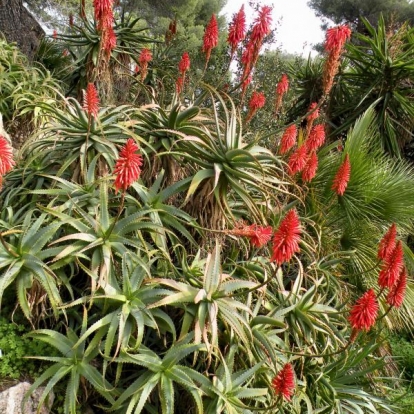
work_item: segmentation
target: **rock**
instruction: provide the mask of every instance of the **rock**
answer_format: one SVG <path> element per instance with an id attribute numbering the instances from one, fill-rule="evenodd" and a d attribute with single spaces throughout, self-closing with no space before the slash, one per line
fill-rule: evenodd
<path id="1" fill-rule="evenodd" d="M 2 114 L 0 112 L 0 136 L 3 136 L 11 145 L 11 139 L 9 135 L 5 130 L 3 124 Z"/>
<path id="2" fill-rule="evenodd" d="M 31 384 L 27 382 L 22 382 L 0 393 L 0 414 L 36 414 L 36 412 L 39 400 L 43 392 L 44 388 L 39 388 L 29 397 L 22 411 L 22 402 L 25 394 L 31 386 Z M 39 414 L 49 414 L 54 398 L 53 392 L 49 394 L 48 403 L 40 409 Z"/>

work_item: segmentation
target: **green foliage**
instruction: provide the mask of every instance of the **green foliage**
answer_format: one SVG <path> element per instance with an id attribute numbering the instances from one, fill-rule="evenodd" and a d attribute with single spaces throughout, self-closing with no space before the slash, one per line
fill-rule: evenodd
<path id="1" fill-rule="evenodd" d="M 317 16 L 321 16 L 325 18 L 333 21 L 337 24 L 344 23 L 352 23 L 356 25 L 357 29 L 363 31 L 363 25 L 359 25 L 361 17 L 369 20 L 374 26 L 378 22 L 381 13 L 392 19 L 403 23 L 407 18 L 412 18 L 413 14 L 413 7 L 410 1 L 406 0 L 366 0 L 362 2 L 351 0 L 310 0 L 309 5 L 315 12 Z"/>
<path id="2" fill-rule="evenodd" d="M 29 66 L 27 59 L 18 49 L 16 46 L 8 44 L 5 40 L 0 40 L 0 77 L 1 81 L 0 98 L 0 112 L 3 116 L 3 120 L 10 121 L 16 118 L 21 123 L 26 124 L 32 121 L 38 122 L 40 115 L 42 115 L 41 104 L 55 98 L 59 92 L 58 82 L 44 68 Z"/>
<path id="3" fill-rule="evenodd" d="M 414 376 L 414 347 L 412 342 L 403 337 L 399 336 L 391 336 L 390 343 L 392 350 L 393 355 L 395 355 L 395 359 L 407 380 L 411 380 Z"/>
<path id="4" fill-rule="evenodd" d="M 50 355 L 52 350 L 49 346 L 25 336 L 27 332 L 27 327 L 23 325 L 19 325 L 8 322 L 2 317 L 0 320 L 0 347 L 1 353 L 0 362 L 0 381 L 7 379 L 12 379 L 16 380 L 24 378 L 34 378 L 38 377 L 44 368 L 38 361 L 27 361 L 26 357 L 32 355 Z"/>
<path id="5" fill-rule="evenodd" d="M 16 167 L 4 177 L 0 218 L 0 302 L 3 314 L 9 318 L 14 301 L 17 305 L 13 312 L 29 321 L 33 328 L 28 337 L 55 349 L 45 355 L 38 349 L 34 358 L 49 364 L 35 380 L 29 392 L 43 385 L 41 404 L 52 390 L 66 390 L 58 399 L 59 413 L 74 414 L 87 408 L 132 413 L 289 413 L 369 413 L 392 412 L 393 407 L 385 401 L 386 378 L 378 388 L 372 383 L 385 374 L 383 327 L 412 327 L 413 282 L 409 279 L 406 302 L 399 311 L 390 309 L 375 280 L 380 269 L 376 251 L 379 240 L 392 222 L 396 222 L 401 240 L 412 232 L 414 212 L 414 173 L 410 165 L 385 155 L 379 138 L 383 132 L 381 115 L 373 102 L 347 125 L 348 135 L 342 152 L 330 142 L 318 151 L 319 165 L 316 177 L 305 186 L 301 178 L 289 175 L 285 155 L 274 155 L 274 138 L 290 116 L 295 124 L 306 123 L 306 93 L 318 100 L 316 80 L 323 67 L 323 61 L 303 63 L 302 71 L 308 82 L 291 81 L 302 87 L 297 114 L 284 107 L 274 120 L 272 102 L 249 123 L 239 87 L 228 74 L 229 60 L 224 46 L 214 50 L 209 65 L 194 53 L 182 92 L 174 92 L 182 49 L 178 35 L 168 46 L 159 42 L 131 15 L 120 16 L 114 29 L 119 40 L 111 55 L 102 55 L 103 34 L 93 20 L 77 19 L 75 26 L 61 34 L 42 59 L 52 67 L 58 48 L 69 48 L 69 93 L 79 98 L 34 93 L 9 102 L 11 110 L 17 114 L 33 111 L 41 125 L 20 150 Z M 369 287 L 377 293 L 381 312 L 368 333 L 350 326 L 348 314 L 355 298 Z M 278 53 L 268 54 L 256 68 L 250 88 L 259 87 L 270 95 L 286 67 Z M 332 181 L 346 153 L 351 161 L 351 176 L 344 194 L 338 197 L 332 190 Z M 86 82 L 96 82 L 100 101 L 96 118 L 79 101 Z M 146 77 L 141 80 L 132 73 L 142 47 L 152 47 L 153 57 Z M 280 390 L 276 378 L 288 362 L 296 373 L 288 390 Z M 286 213 L 295 207 L 300 219 L 300 236 L 285 228 Z M 142 158 L 121 148 L 129 137 L 139 145 Z M 288 258 L 279 266 L 270 259 L 274 250 L 282 248 Z M 114 180 L 122 178 L 127 188 L 116 190 Z M 328 118 L 335 107 L 323 106 L 319 109 Z M 405 246 L 407 264 L 414 263 L 412 252 Z M 296 99 L 291 90 L 283 105 Z M 133 5 L 124 0 L 116 11 Z M 188 8 L 186 18 L 198 24 Z M 16 72 L 23 70 L 24 61 L 18 61 Z M 229 82 L 227 92 L 220 91 L 225 80 Z M 268 74 L 273 64 L 277 79 Z M 299 134 L 302 144 L 306 127 Z M 215 88 L 204 81 L 213 79 Z"/>
<path id="6" fill-rule="evenodd" d="M 414 394 L 412 390 L 412 385 L 405 385 L 400 383 L 396 389 L 390 392 L 390 397 L 398 408 L 398 412 L 402 414 L 409 414 L 413 412 L 414 406 Z"/>
<path id="7" fill-rule="evenodd" d="M 390 35 L 383 19 L 380 18 L 377 29 L 364 20 L 368 35 L 358 35 L 359 45 L 349 45 L 347 56 L 350 61 L 351 69 L 347 70 L 343 77 L 346 84 L 351 90 L 346 94 L 337 98 L 339 102 L 332 115 L 341 119 L 341 125 L 337 128 L 336 133 L 346 130 L 355 120 L 359 116 L 373 105 L 378 116 L 377 123 L 379 127 L 381 141 L 384 149 L 393 155 L 398 156 L 405 143 L 412 140 L 413 102 L 407 80 L 414 78 L 413 65 L 414 53 L 413 30 L 405 25 Z"/>

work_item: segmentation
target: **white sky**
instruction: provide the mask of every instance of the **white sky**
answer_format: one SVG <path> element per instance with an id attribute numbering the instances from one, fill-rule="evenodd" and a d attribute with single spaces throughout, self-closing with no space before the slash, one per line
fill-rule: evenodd
<path id="1" fill-rule="evenodd" d="M 306 58 L 310 51 L 313 55 L 317 53 L 312 50 L 312 46 L 324 41 L 324 34 L 320 28 L 321 21 L 307 5 L 308 0 L 263 0 L 261 4 L 266 5 L 273 6 L 273 27 L 277 27 L 276 38 L 276 46 L 290 53 L 303 54 Z M 231 21 L 232 15 L 238 11 L 244 2 L 248 25 L 255 14 L 248 6 L 246 0 L 227 0 L 227 4 L 223 10 L 227 17 L 227 21 Z"/>

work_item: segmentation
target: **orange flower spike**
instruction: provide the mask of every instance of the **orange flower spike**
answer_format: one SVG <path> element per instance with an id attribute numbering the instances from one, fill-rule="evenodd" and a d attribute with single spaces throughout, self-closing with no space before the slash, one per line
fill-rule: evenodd
<path id="1" fill-rule="evenodd" d="M 233 55 L 241 41 L 244 40 L 246 33 L 246 17 L 244 9 L 244 3 L 240 9 L 238 13 L 233 16 L 233 19 L 229 26 L 229 31 L 227 41 L 231 48 L 231 55 Z"/>
<path id="2" fill-rule="evenodd" d="M 287 152 L 296 144 L 297 140 L 297 129 L 296 125 L 292 125 L 287 128 L 282 136 L 280 144 L 279 153 L 283 155 Z"/>
<path id="3" fill-rule="evenodd" d="M 252 245 L 259 248 L 267 244 L 270 240 L 272 236 L 273 231 L 271 226 L 267 226 L 265 227 L 256 225 L 258 224 L 253 224 L 248 226 L 243 226 L 242 228 L 230 230 L 229 229 L 228 234 L 245 237 L 249 238 Z"/>
<path id="4" fill-rule="evenodd" d="M 109 26 L 105 31 L 103 34 L 103 49 L 106 53 L 109 56 L 113 49 L 115 49 L 117 42 L 117 40 L 115 32 L 112 26 Z"/>
<path id="5" fill-rule="evenodd" d="M 203 43 L 202 50 L 206 55 L 206 62 L 209 61 L 212 49 L 218 45 L 218 25 L 217 20 L 215 14 L 213 14 L 208 24 L 205 29 L 205 32 L 203 38 Z"/>
<path id="6" fill-rule="evenodd" d="M 346 25 L 341 25 L 336 27 L 328 29 L 326 33 L 326 38 L 324 48 L 328 53 L 332 53 L 342 49 L 346 42 L 351 36 L 351 29 Z"/>
<path id="7" fill-rule="evenodd" d="M 389 305 L 397 308 L 401 307 L 404 300 L 407 286 L 407 271 L 405 267 L 403 267 L 398 280 L 396 284 L 391 288 L 387 296 L 386 300 Z"/>
<path id="8" fill-rule="evenodd" d="M 348 153 L 346 154 L 344 162 L 341 165 L 338 170 L 333 182 L 332 189 L 334 191 L 339 195 L 342 196 L 344 193 L 348 185 L 349 179 L 350 181 L 351 166 Z"/>
<path id="9" fill-rule="evenodd" d="M 379 308 L 374 290 L 370 289 L 359 299 L 355 303 L 350 312 L 349 320 L 353 329 L 353 330 L 360 331 L 360 330 L 369 331 L 375 323 L 377 316 Z"/>
<path id="10" fill-rule="evenodd" d="M 305 166 L 302 171 L 302 178 L 303 182 L 309 182 L 315 177 L 318 165 L 318 158 L 315 151 L 312 151 L 307 160 Z"/>
<path id="11" fill-rule="evenodd" d="M 273 238 L 273 253 L 270 261 L 274 261 L 279 265 L 290 260 L 295 253 L 300 251 L 299 245 L 301 229 L 299 218 L 295 208 L 289 211 L 281 222 Z"/>
<path id="12" fill-rule="evenodd" d="M 289 82 L 288 78 L 286 74 L 282 74 L 281 78 L 276 87 L 276 98 L 275 109 L 275 113 L 277 113 L 282 105 L 282 100 L 284 95 L 288 92 L 289 86 Z"/>
<path id="13" fill-rule="evenodd" d="M 404 266 L 404 255 L 401 241 L 398 241 L 395 247 L 391 253 L 386 257 L 379 275 L 378 283 L 381 288 L 387 288 L 391 289 L 397 282 L 400 274 Z"/>
<path id="14" fill-rule="evenodd" d="M 259 92 L 254 91 L 249 102 L 249 111 L 246 118 L 246 123 L 248 123 L 258 110 L 262 108 L 265 105 L 266 99 L 264 94 Z"/>
<path id="15" fill-rule="evenodd" d="M 283 95 L 287 93 L 289 89 L 289 82 L 288 78 L 286 74 L 282 74 L 281 78 L 277 85 L 276 89 L 276 93 L 279 95 Z"/>
<path id="16" fill-rule="evenodd" d="M 116 176 L 115 183 L 114 183 L 116 191 L 122 190 L 125 191 L 135 181 L 139 178 L 141 171 L 142 162 L 142 158 L 141 154 L 136 153 L 139 149 L 138 145 L 136 144 L 134 140 L 130 138 L 122 148 L 115 166 L 114 173 Z"/>
<path id="17" fill-rule="evenodd" d="M 177 94 L 180 94 L 182 92 L 184 85 L 184 78 L 183 76 L 179 76 L 176 81 L 176 90 Z"/>
<path id="18" fill-rule="evenodd" d="M 290 363 L 286 363 L 280 372 L 276 375 L 272 381 L 272 385 L 275 392 L 277 396 L 281 396 L 288 401 L 290 401 L 295 389 L 295 379 L 293 367 Z"/>
<path id="19" fill-rule="evenodd" d="M 98 93 L 93 83 L 89 83 L 87 86 L 86 91 L 84 89 L 83 94 L 83 108 L 86 113 L 87 113 L 89 118 L 92 116 L 96 119 L 98 115 L 99 109 L 99 102 L 100 104 Z"/>
<path id="20" fill-rule="evenodd" d="M 4 175 L 5 174 L 11 170 L 15 166 L 15 162 L 13 156 L 13 149 L 11 145 L 9 143 L 6 138 L 1 135 L 0 136 L 0 176 Z"/>
<path id="21" fill-rule="evenodd" d="M 271 13 L 273 9 L 269 6 L 262 6 L 259 12 L 259 16 L 255 19 L 255 24 L 252 29 L 251 38 L 252 42 L 260 47 L 263 40 L 265 36 L 266 36 L 270 33 L 271 29 L 272 18 Z"/>
<path id="22" fill-rule="evenodd" d="M 178 65 L 179 71 L 182 75 L 190 69 L 190 60 L 188 52 L 184 52 L 180 61 Z"/>
<path id="23" fill-rule="evenodd" d="M 114 18 L 112 9 L 113 5 L 113 0 L 93 0 L 94 14 L 98 29 L 100 30 L 104 30 L 112 26 Z"/>
<path id="24" fill-rule="evenodd" d="M 308 137 L 306 141 L 306 144 L 308 151 L 314 151 L 318 149 L 324 144 L 326 135 L 325 132 L 325 128 L 324 124 L 318 124 L 312 128 Z"/>
<path id="25" fill-rule="evenodd" d="M 288 174 L 292 176 L 297 173 L 301 171 L 302 171 L 306 164 L 308 156 L 307 148 L 305 144 L 302 144 L 290 157 L 288 163 Z"/>
<path id="26" fill-rule="evenodd" d="M 390 227 L 387 232 L 381 240 L 379 244 L 378 253 L 378 259 L 383 260 L 385 260 L 394 249 L 396 245 L 397 230 L 396 225 L 394 222 Z"/>
<path id="27" fill-rule="evenodd" d="M 140 53 L 139 58 L 138 60 L 140 65 L 141 81 L 144 81 L 147 75 L 148 71 L 148 63 L 152 61 L 152 55 L 151 51 L 147 48 L 143 48 Z"/>

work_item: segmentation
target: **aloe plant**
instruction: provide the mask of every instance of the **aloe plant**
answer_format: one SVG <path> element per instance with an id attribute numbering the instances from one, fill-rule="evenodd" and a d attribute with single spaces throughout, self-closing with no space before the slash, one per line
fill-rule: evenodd
<path id="1" fill-rule="evenodd" d="M 57 383 L 66 377 L 70 377 L 67 383 L 63 408 L 65 414 L 75 414 L 79 405 L 79 401 L 77 397 L 80 384 L 86 380 L 101 395 L 110 403 L 114 403 L 114 396 L 118 395 L 115 389 L 100 373 L 96 366 L 94 366 L 95 362 L 100 350 L 99 345 L 103 335 L 98 332 L 90 342 L 81 341 L 74 331 L 69 328 L 66 336 L 53 330 L 46 329 L 34 331 L 28 335 L 41 341 L 45 342 L 59 351 L 64 356 L 56 357 L 34 357 L 37 359 L 53 362 L 53 365 L 46 369 L 40 377 L 35 381 L 26 394 L 26 399 L 35 390 L 46 381 L 48 381 L 39 399 L 39 408 L 43 404 L 53 388 Z M 82 322 L 81 335 L 85 332 L 87 324 L 87 315 L 85 310 Z"/>
<path id="2" fill-rule="evenodd" d="M 242 312 L 250 313 L 250 308 L 234 298 L 233 293 L 238 290 L 251 288 L 257 286 L 254 282 L 243 280 L 237 280 L 222 272 L 220 266 L 220 247 L 217 242 L 213 252 L 206 259 L 202 280 L 192 279 L 192 284 L 175 280 L 171 278 L 155 278 L 152 282 L 174 289 L 164 295 L 164 298 L 150 305 L 149 309 L 166 305 L 179 306 L 185 305 L 185 317 L 183 321 L 180 337 L 185 337 L 194 323 L 195 343 L 204 342 L 210 354 L 217 348 L 222 324 L 234 334 L 248 347 L 252 338 L 250 328 Z"/>
<path id="3" fill-rule="evenodd" d="M 41 295 L 45 292 L 56 317 L 58 314 L 58 306 L 63 303 L 59 291 L 59 285 L 68 282 L 63 274 L 60 280 L 46 261 L 60 252 L 62 248 L 44 248 L 49 242 L 51 238 L 55 237 L 59 229 L 65 221 L 56 221 L 49 223 L 46 214 L 42 214 L 35 218 L 35 211 L 26 214 L 21 229 L 12 229 L 0 232 L 1 245 L 0 256 L 2 258 L 0 268 L 4 270 L 0 276 L 0 304 L 6 288 L 12 284 L 16 286 L 18 301 L 25 316 L 30 319 L 35 312 L 33 304 L 37 302 L 36 295 Z"/>
<path id="4" fill-rule="evenodd" d="M 234 414 L 242 412 L 247 413 L 254 412 L 256 407 L 260 411 L 264 409 L 259 406 L 264 403 L 269 392 L 268 388 L 257 388 L 249 386 L 264 365 L 263 361 L 256 364 L 253 367 L 234 372 L 234 358 L 237 346 L 232 346 L 226 357 L 221 359 L 220 364 L 215 371 L 215 374 L 212 381 L 212 385 L 208 385 L 202 384 L 201 389 L 206 393 L 205 404 L 205 414 L 222 413 L 230 413 Z M 245 400 L 253 400 L 255 405 L 252 407 L 247 406 Z"/>
<path id="5" fill-rule="evenodd" d="M 107 284 L 92 296 L 84 296 L 66 306 L 72 307 L 78 304 L 91 302 L 100 309 L 98 313 L 101 317 L 82 333 L 76 346 L 96 332 L 99 337 L 105 336 L 104 356 L 108 359 L 104 362 L 104 367 L 112 355 L 117 356 L 119 352 L 133 352 L 140 348 L 146 327 L 149 327 L 158 332 L 170 332 L 175 342 L 176 335 L 174 323 L 168 314 L 159 309 L 148 309 L 149 305 L 157 301 L 160 296 L 166 293 L 164 289 L 155 288 L 147 282 L 151 275 L 151 265 L 159 258 L 155 257 L 149 260 L 127 252 L 122 259 L 122 271 L 120 285 L 115 278 L 114 285 Z M 94 320 L 89 317 L 89 321 Z"/>
<path id="6" fill-rule="evenodd" d="M 184 364 L 179 364 L 179 362 L 196 351 L 199 352 L 205 349 L 204 345 L 188 343 L 192 336 L 189 336 L 178 343 L 170 347 L 163 358 L 144 346 L 140 346 L 140 352 L 136 354 L 126 353 L 122 353 L 117 361 L 122 364 L 135 364 L 144 368 L 138 372 L 137 378 L 120 396 L 112 407 L 113 410 L 123 407 L 130 413 L 138 414 L 142 412 L 152 391 L 157 388 L 158 390 L 158 399 L 159 403 L 155 406 L 151 404 L 154 410 L 158 405 L 158 412 L 165 414 L 173 414 L 175 411 L 175 402 L 176 384 L 185 389 L 192 397 L 196 405 L 194 407 L 197 413 L 203 413 L 203 407 L 199 385 L 201 383 L 208 384 L 209 380 L 195 370 Z"/>

